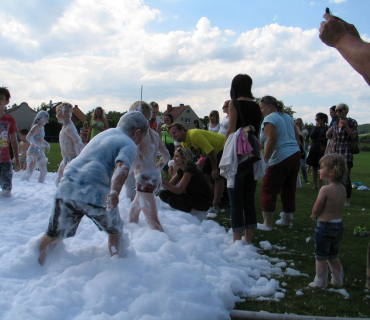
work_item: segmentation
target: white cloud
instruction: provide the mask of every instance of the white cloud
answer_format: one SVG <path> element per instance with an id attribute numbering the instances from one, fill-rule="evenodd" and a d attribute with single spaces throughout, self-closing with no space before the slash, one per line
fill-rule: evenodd
<path id="1" fill-rule="evenodd" d="M 329 3 L 335 3 L 339 4 L 343 2 L 346 2 L 346 0 L 330 0 Z"/>
<path id="2" fill-rule="evenodd" d="M 370 116 L 363 106 L 369 103 L 368 88 L 362 79 L 343 59 L 337 51 L 322 44 L 318 37 L 318 29 L 305 30 L 282 26 L 276 23 L 244 32 L 230 45 L 226 45 L 235 34 L 234 30 L 221 30 L 205 17 L 201 18 L 193 29 L 188 31 L 173 30 L 167 33 L 154 33 L 146 29 L 148 23 L 160 19 L 160 11 L 147 7 L 142 0 L 124 1 L 120 2 L 77 0 L 71 2 L 59 16 L 42 32 L 36 32 L 26 24 L 10 16 L 0 15 L 0 21 L 8 21 L 19 38 L 16 42 L 22 49 L 22 55 L 15 53 L 11 55 L 5 50 L 0 48 L 0 84 L 10 87 L 13 99 L 11 103 L 27 101 L 33 108 L 50 99 L 56 101 L 65 100 L 78 105 L 86 112 L 99 104 L 108 110 L 124 111 L 136 100 L 140 99 L 140 87 L 144 84 L 144 100 L 157 100 L 163 110 L 168 103 L 175 105 L 181 103 L 190 104 L 200 116 L 208 115 L 210 110 L 221 107 L 224 100 L 228 99 L 231 80 L 237 73 L 249 73 L 254 81 L 253 93 L 257 96 L 270 94 L 283 99 L 287 105 L 292 105 L 290 101 L 299 96 L 307 94 L 317 99 L 300 101 L 292 107 L 305 121 L 305 116 L 310 117 L 320 108 L 326 110 L 325 103 L 314 102 L 332 95 L 334 99 L 352 98 L 354 111 L 366 113 L 360 118 L 370 123 Z M 9 31 L 1 31 L 0 40 L 9 42 Z"/>

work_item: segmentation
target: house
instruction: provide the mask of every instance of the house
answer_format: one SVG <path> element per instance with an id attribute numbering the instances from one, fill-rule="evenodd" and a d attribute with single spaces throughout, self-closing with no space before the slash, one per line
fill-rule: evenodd
<path id="1" fill-rule="evenodd" d="M 32 124 L 37 113 L 37 112 L 30 107 L 29 106 L 26 102 L 22 102 L 20 105 L 14 104 L 11 108 L 7 109 L 7 114 L 13 116 L 16 122 L 18 130 L 25 129 L 30 130 L 32 126 Z"/>
<path id="2" fill-rule="evenodd" d="M 173 117 L 174 122 L 179 122 L 183 124 L 186 129 L 194 129 L 194 125 L 193 124 L 194 120 L 198 120 L 201 129 L 203 127 L 203 123 L 202 121 L 193 110 L 189 105 L 180 104 L 179 106 L 175 107 L 174 108 L 171 104 L 167 104 L 167 109 L 165 113 L 166 114 L 170 113 Z"/>

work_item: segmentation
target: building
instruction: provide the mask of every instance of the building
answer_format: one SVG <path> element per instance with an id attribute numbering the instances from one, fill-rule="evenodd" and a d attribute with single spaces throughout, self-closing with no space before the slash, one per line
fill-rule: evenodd
<path id="1" fill-rule="evenodd" d="M 30 107 L 29 106 L 26 102 L 22 102 L 20 105 L 14 104 L 11 108 L 7 109 L 7 114 L 13 116 L 16 122 L 18 130 L 25 129 L 30 130 L 32 126 L 32 124 L 37 113 L 37 112 Z"/>
<path id="2" fill-rule="evenodd" d="M 191 129 L 195 128 L 193 124 L 194 120 L 198 120 L 199 121 L 200 129 L 204 127 L 202 121 L 193 110 L 189 105 L 180 104 L 179 106 L 175 107 L 169 104 L 167 104 L 167 109 L 165 113 L 163 114 L 171 114 L 173 117 L 174 122 L 179 122 L 183 124 L 186 129 Z"/>

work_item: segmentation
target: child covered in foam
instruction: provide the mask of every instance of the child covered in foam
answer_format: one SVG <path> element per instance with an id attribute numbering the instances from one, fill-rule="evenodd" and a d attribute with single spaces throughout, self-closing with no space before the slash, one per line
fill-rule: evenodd
<path id="1" fill-rule="evenodd" d="M 342 218 L 342 211 L 344 207 L 346 196 L 346 190 L 342 183 L 343 178 L 346 177 L 347 170 L 345 160 L 341 155 L 335 154 L 331 154 L 321 158 L 319 163 L 320 167 L 320 179 L 328 181 L 329 185 L 321 187 L 317 199 L 313 208 L 311 218 L 317 222 L 315 233 L 315 239 L 316 275 L 314 281 L 308 285 L 311 287 L 319 287 L 324 288 L 327 286 L 328 270 L 328 264 L 332 274 L 332 279 L 331 283 L 336 286 L 342 287 L 343 283 L 343 273 L 341 264 L 338 256 L 339 248 L 339 244 L 343 236 L 344 228 Z"/>
<path id="2" fill-rule="evenodd" d="M 39 263 L 43 265 L 47 255 L 61 240 L 75 235 L 79 224 L 84 215 L 93 220 L 100 230 L 104 230 L 109 236 L 108 245 L 109 251 L 112 256 L 116 254 L 120 257 L 124 257 L 129 242 L 123 240 L 123 225 L 118 208 L 119 195 L 127 177 L 129 171 L 137 156 L 137 146 L 147 133 L 149 126 L 148 122 L 140 112 L 131 112 L 122 116 L 116 128 L 108 129 L 97 136 L 84 148 L 79 156 L 66 167 L 56 193 L 48 228 L 40 243 L 40 250 Z"/>
<path id="3" fill-rule="evenodd" d="M 39 168 L 40 173 L 38 181 L 39 183 L 43 183 L 45 181 L 47 172 L 47 159 L 45 155 L 45 147 L 49 153 L 50 147 L 49 143 L 44 140 L 45 134 L 44 128 L 45 124 L 49 122 L 49 114 L 43 110 L 39 111 L 35 118 L 31 129 L 28 134 L 26 138 L 30 145 L 27 151 L 27 167 L 26 172 L 22 175 L 21 180 L 28 180 L 32 176 L 33 172 L 36 168 Z"/>
<path id="4" fill-rule="evenodd" d="M 65 102 L 57 106 L 56 111 L 56 117 L 59 122 L 63 124 L 62 128 L 59 135 L 59 141 L 62 155 L 63 159 L 60 164 L 55 182 L 57 188 L 63 175 L 64 170 L 67 164 L 79 155 L 82 150 L 84 146 L 75 126 L 71 120 L 73 108 L 71 104 Z"/>
<path id="5" fill-rule="evenodd" d="M 136 184 L 136 194 L 129 210 L 129 222 L 138 223 L 140 211 L 144 212 L 148 226 L 154 230 L 164 231 L 159 220 L 154 195 L 160 188 L 162 179 L 161 174 L 161 170 L 170 158 L 169 152 L 161 140 L 161 137 L 153 129 L 149 129 L 147 134 L 143 139 L 138 148 L 138 154 L 134 169 Z M 140 111 L 148 121 L 152 117 L 152 107 L 143 101 L 137 101 L 130 107 L 130 111 Z M 157 150 L 161 153 L 162 157 L 157 164 L 156 162 Z"/>

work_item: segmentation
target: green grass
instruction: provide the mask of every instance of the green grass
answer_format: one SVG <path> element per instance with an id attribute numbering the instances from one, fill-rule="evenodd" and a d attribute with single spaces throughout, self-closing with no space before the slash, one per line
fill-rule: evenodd
<path id="1" fill-rule="evenodd" d="M 309 277 L 293 277 L 285 276 L 276 280 L 287 283 L 285 297 L 278 302 L 272 300 L 266 301 L 258 301 L 247 297 L 245 302 L 236 304 L 235 309 L 241 310 L 256 311 L 264 310 L 273 313 L 291 313 L 303 315 L 351 317 L 370 317 L 370 292 L 365 292 L 366 270 L 366 255 L 370 238 L 353 236 L 353 230 L 357 225 L 370 227 L 370 192 L 353 190 L 350 208 L 344 208 L 343 217 L 345 228 L 345 234 L 340 246 L 339 257 L 342 263 L 344 271 L 344 288 L 350 296 L 347 300 L 340 294 L 326 290 L 308 288 L 308 283 L 312 281 L 315 275 L 314 238 L 315 223 L 310 219 L 312 208 L 318 193 L 309 189 L 313 186 L 304 184 L 302 189 L 297 190 L 296 198 L 297 210 L 293 222 L 293 228 L 276 227 L 272 232 L 264 232 L 256 229 L 254 243 L 258 248 L 260 241 L 268 240 L 271 244 L 287 248 L 283 250 L 273 249 L 262 253 L 271 258 L 278 258 L 283 261 L 287 262 L 288 267 L 298 270 L 303 274 L 308 274 Z M 362 152 L 355 156 L 351 176 L 352 182 L 360 181 L 365 185 L 370 187 L 370 177 L 369 172 L 370 152 Z M 51 151 L 47 155 L 49 159 L 48 171 L 57 171 L 61 158 L 59 143 L 51 143 Z M 225 212 L 219 214 L 215 220 L 226 229 L 230 229 L 230 206 L 225 206 Z M 262 224 L 261 205 L 261 182 L 259 180 L 256 193 L 256 205 L 258 222 Z M 279 197 L 278 201 L 274 221 L 278 220 L 278 213 L 282 211 Z M 302 296 L 296 296 L 296 290 L 300 290 L 305 294 Z M 311 237 L 311 241 L 305 242 L 307 237 Z M 313 177 L 309 175 L 309 182 Z M 292 262 L 296 266 L 291 266 Z"/>
<path id="2" fill-rule="evenodd" d="M 57 172 L 59 167 L 59 165 L 62 160 L 61 150 L 60 147 L 59 143 L 50 143 L 50 152 L 45 154 L 48 159 L 48 163 L 47 168 L 48 168 L 48 172 Z"/>
<path id="3" fill-rule="evenodd" d="M 254 299 L 247 298 L 245 302 L 236 304 L 235 309 L 241 310 L 256 311 L 264 310 L 273 313 L 291 313 L 303 315 L 351 317 L 360 317 L 365 316 L 370 317 L 370 292 L 365 292 L 366 276 L 366 256 L 370 238 L 353 236 L 353 230 L 357 225 L 370 227 L 370 192 L 353 190 L 351 198 L 351 208 L 345 208 L 342 215 L 345 226 L 345 234 L 340 246 L 339 256 L 344 270 L 344 288 L 350 296 L 347 300 L 340 294 L 326 290 L 308 288 L 308 283 L 313 281 L 315 275 L 314 238 L 315 223 L 310 218 L 312 208 L 317 196 L 318 192 L 310 190 L 312 184 L 308 185 L 304 184 L 302 189 L 297 190 L 296 199 L 297 208 L 293 223 L 293 228 L 276 227 L 272 232 L 264 232 L 256 229 L 254 243 L 258 248 L 260 241 L 268 240 L 271 244 L 287 248 L 283 250 L 273 250 L 262 252 L 271 258 L 278 258 L 286 262 L 289 268 L 291 263 L 295 263 L 294 269 L 309 275 L 309 277 L 293 277 L 285 276 L 277 280 L 287 283 L 285 298 L 279 302 L 273 301 L 258 301 Z M 351 182 L 360 181 L 365 185 L 370 187 L 370 178 L 369 171 L 370 153 L 362 152 L 354 157 L 354 166 L 351 172 Z M 262 224 L 261 205 L 261 182 L 259 180 L 256 193 L 256 202 L 258 222 Z M 219 214 L 216 220 L 226 228 L 230 228 L 230 212 L 227 206 L 224 213 Z M 279 196 L 274 221 L 278 220 L 278 214 L 282 211 Z M 300 290 L 305 294 L 302 296 L 296 296 L 296 290 Z M 311 241 L 305 242 L 307 237 L 311 237 Z M 312 181 L 312 176 L 309 176 L 309 181 Z"/>

